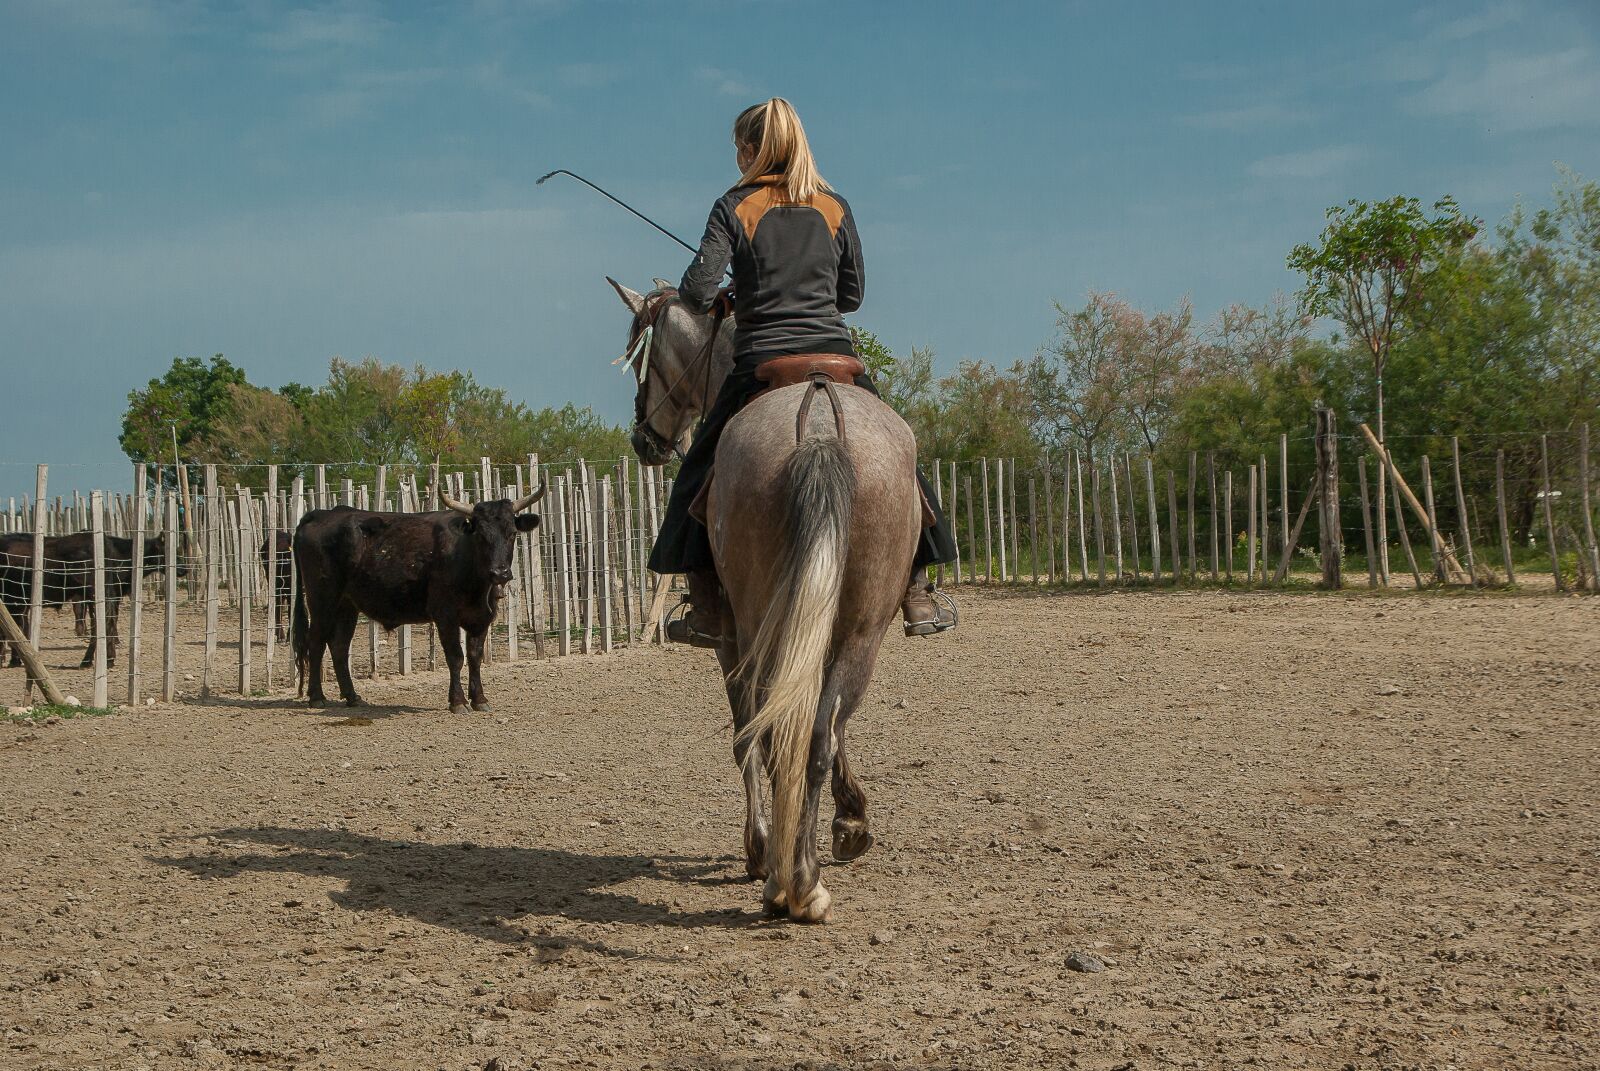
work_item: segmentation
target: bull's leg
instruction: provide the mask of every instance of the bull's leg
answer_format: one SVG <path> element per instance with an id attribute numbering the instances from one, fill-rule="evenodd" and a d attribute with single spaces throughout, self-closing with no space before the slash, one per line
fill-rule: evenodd
<path id="1" fill-rule="evenodd" d="M 107 648 L 107 667 L 115 666 L 116 649 L 119 637 L 118 630 L 118 624 L 120 609 L 120 601 L 109 603 L 107 607 L 107 622 L 106 626 Z"/>
<path id="2" fill-rule="evenodd" d="M 469 712 L 461 681 L 463 657 L 459 626 L 452 620 L 437 622 L 437 633 L 450 673 L 449 703 L 452 713 L 463 714 Z"/>
<path id="3" fill-rule="evenodd" d="M 874 840 L 869 828 L 866 797 L 863 788 L 853 773 L 846 754 L 844 740 L 844 717 L 840 716 L 834 728 L 834 759 L 832 773 L 832 792 L 835 803 L 835 815 L 832 822 L 832 855 L 838 862 L 848 862 L 861 856 L 873 846 Z"/>
<path id="4" fill-rule="evenodd" d="M 350 647 L 355 632 L 359 611 L 352 605 L 344 604 L 336 607 L 329 644 L 336 677 L 343 698 L 347 706 L 354 707 L 364 705 L 353 684 L 349 666 Z"/>
<path id="5" fill-rule="evenodd" d="M 323 661 L 329 638 L 328 622 L 332 611 L 323 607 L 307 606 L 310 610 L 306 630 L 306 690 L 308 706 L 319 709 L 327 702 L 323 686 Z"/>
<path id="6" fill-rule="evenodd" d="M 484 649 L 487 627 L 483 631 L 469 632 L 467 638 L 467 658 L 469 677 L 468 695 L 471 703 L 471 710 L 478 712 L 489 712 L 491 708 L 486 698 L 481 681 L 481 665 Z"/>
<path id="7" fill-rule="evenodd" d="M 91 628 L 87 619 L 88 604 L 81 602 L 74 602 L 71 607 L 74 617 L 75 634 L 82 639 L 91 634 Z"/>
<path id="8" fill-rule="evenodd" d="M 88 633 L 89 642 L 85 653 L 80 663 L 80 668 L 86 668 L 92 665 L 94 660 L 96 651 L 95 630 L 95 622 L 96 614 L 92 604 L 78 603 L 84 606 L 88 625 Z"/>
<path id="9" fill-rule="evenodd" d="M 746 805 L 743 838 L 747 876 L 756 880 L 764 880 L 769 872 L 767 863 L 768 829 L 763 807 L 764 761 L 760 739 L 743 740 L 739 737 L 753 713 L 747 706 L 747 683 L 744 678 L 731 672 L 738 661 L 736 650 L 730 645 L 722 645 L 717 652 L 724 674 L 724 680 L 735 727 L 734 759 L 739 768 L 744 784 Z"/>

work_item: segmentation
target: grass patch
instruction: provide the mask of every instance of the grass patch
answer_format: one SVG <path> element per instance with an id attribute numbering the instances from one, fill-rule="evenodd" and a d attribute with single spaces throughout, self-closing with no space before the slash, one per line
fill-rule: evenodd
<path id="1" fill-rule="evenodd" d="M 68 719 L 106 716 L 113 713 L 112 708 L 106 707 L 59 705 L 41 703 L 25 710 L 13 710 L 9 716 L 12 722 L 18 724 L 39 724 L 50 718 Z"/>

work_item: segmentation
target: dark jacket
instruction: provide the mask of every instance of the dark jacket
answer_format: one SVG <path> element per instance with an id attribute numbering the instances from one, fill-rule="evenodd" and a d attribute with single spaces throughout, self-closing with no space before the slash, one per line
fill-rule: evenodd
<path id="1" fill-rule="evenodd" d="M 863 296 L 863 268 L 859 240 L 848 204 L 835 193 L 820 190 L 808 205 L 785 201 L 780 176 L 773 176 L 728 191 L 713 207 L 697 255 L 681 281 L 678 295 L 685 304 L 699 312 L 709 311 L 728 265 L 732 265 L 736 323 L 735 362 L 747 364 L 786 353 L 853 352 L 842 314 L 858 310 Z"/>

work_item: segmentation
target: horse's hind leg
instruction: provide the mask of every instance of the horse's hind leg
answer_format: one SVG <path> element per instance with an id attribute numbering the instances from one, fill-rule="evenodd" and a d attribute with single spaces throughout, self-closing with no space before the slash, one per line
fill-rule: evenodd
<path id="1" fill-rule="evenodd" d="M 866 795 L 850 766 L 844 746 L 844 723 L 846 716 L 842 710 L 834 729 L 834 743 L 835 751 L 832 774 L 832 792 L 835 803 L 835 815 L 831 824 L 832 842 L 832 855 L 837 862 L 848 862 L 860 857 L 873 846 L 874 840 L 869 828 Z"/>
<path id="2" fill-rule="evenodd" d="M 730 650 L 725 656 L 719 648 L 718 657 L 724 669 L 724 679 L 735 728 L 734 757 L 744 783 L 746 805 L 743 840 L 747 876 L 756 880 L 764 880 L 768 875 L 767 853 L 768 829 L 763 807 L 763 782 L 764 760 L 760 741 L 741 739 L 739 735 L 750 720 L 751 712 L 746 701 L 746 684 L 742 677 L 727 672 L 737 661 L 737 655 Z"/>

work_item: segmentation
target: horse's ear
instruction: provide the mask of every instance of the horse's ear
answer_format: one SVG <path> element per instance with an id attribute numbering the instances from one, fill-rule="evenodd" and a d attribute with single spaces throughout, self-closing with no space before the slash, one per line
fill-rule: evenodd
<path id="1" fill-rule="evenodd" d="M 657 290 L 665 290 L 673 288 L 673 284 L 668 280 L 658 277 L 652 277 L 652 283 Z"/>
<path id="2" fill-rule="evenodd" d="M 608 276 L 607 280 L 617 293 L 623 302 L 635 316 L 641 315 L 645 308 L 645 300 L 644 296 L 621 284 Z"/>

